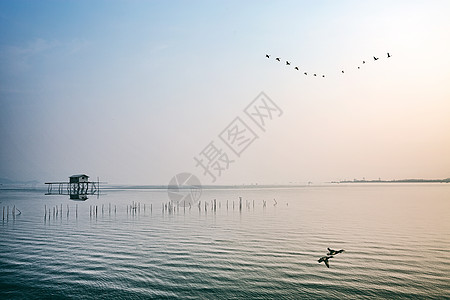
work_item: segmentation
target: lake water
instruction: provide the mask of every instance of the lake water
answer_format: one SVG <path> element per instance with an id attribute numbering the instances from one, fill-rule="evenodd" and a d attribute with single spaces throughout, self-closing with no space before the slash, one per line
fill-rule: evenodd
<path id="1" fill-rule="evenodd" d="M 160 190 L 107 190 L 98 199 L 94 196 L 83 202 L 69 200 L 69 196 L 45 196 L 43 191 L 0 191 L 0 207 L 17 207 L 22 213 L 13 217 L 11 213 L 0 223 L 0 299 L 66 298 L 83 299 L 349 299 L 375 298 L 396 299 L 426 298 L 450 298 L 450 184 L 352 184 L 348 185 L 312 186 L 293 188 L 203 190 L 201 207 L 179 208 L 170 213 L 162 210 L 162 203 L 167 201 L 167 192 Z M 327 247 L 346 250 L 330 260 L 330 269 L 316 260 L 327 253 Z M 53 208 L 62 205 L 63 211 L 54 217 Z M 134 202 L 139 204 L 134 212 L 126 208 Z M 44 205 L 51 209 L 51 214 L 44 217 Z M 212 208 L 212 199 L 217 199 L 216 212 Z M 97 215 L 92 215 L 91 206 L 97 206 Z M 239 210 L 239 195 L 243 200 L 243 208 Z M 209 204 L 205 212 L 204 201 Z"/>

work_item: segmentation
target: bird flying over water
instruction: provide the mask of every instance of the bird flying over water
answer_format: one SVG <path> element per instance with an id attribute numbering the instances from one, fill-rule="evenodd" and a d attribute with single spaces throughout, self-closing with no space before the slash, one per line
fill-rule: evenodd
<path id="1" fill-rule="evenodd" d="M 379 59 L 380 58 L 378 58 L 374 56 L 373 57 L 375 61 Z"/>
<path id="2" fill-rule="evenodd" d="M 304 72 L 304 75 L 307 75 L 307 72 Z"/>
<path id="3" fill-rule="evenodd" d="M 266 54 L 266 58 L 270 58 L 270 55 Z"/>
<path id="4" fill-rule="evenodd" d="M 295 69 L 298 70 L 300 69 L 296 66 Z"/>
<path id="5" fill-rule="evenodd" d="M 286 65 L 290 65 L 290 62 L 286 61 Z"/>
<path id="6" fill-rule="evenodd" d="M 321 257 L 318 261 L 320 263 L 323 261 L 328 268 L 329 268 L 329 264 L 328 260 L 331 258 L 333 258 L 333 256 L 325 256 Z"/>
<path id="7" fill-rule="evenodd" d="M 335 250 L 328 248 L 327 248 L 329 252 L 327 254 L 328 256 L 332 256 L 343 252 L 346 250 L 343 249 L 339 250 Z"/>
<path id="8" fill-rule="evenodd" d="M 280 58 L 278 57 L 275 59 L 278 61 L 280 61 Z"/>
<path id="9" fill-rule="evenodd" d="M 387 52 L 387 57 L 390 58 L 392 56 L 388 53 Z"/>

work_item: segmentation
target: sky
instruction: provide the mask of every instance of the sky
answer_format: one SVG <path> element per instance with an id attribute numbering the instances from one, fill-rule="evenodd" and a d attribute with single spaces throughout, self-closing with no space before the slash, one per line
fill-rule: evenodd
<path id="1" fill-rule="evenodd" d="M 184 172 L 195 174 L 202 184 L 282 184 L 361 179 L 448 178 L 450 172 L 450 1 L 442 1 L 71 1 L 5 1 L 0 1 L 0 177 L 14 180 L 61 181 L 73 174 L 84 173 L 109 183 L 126 184 L 167 184 L 174 175 Z M 258 101 L 261 91 L 279 111 L 266 111 L 263 130 L 244 111 Z M 230 136 L 236 118 L 248 127 L 234 127 L 241 135 Z M 237 143 L 242 146 L 238 156 L 231 148 Z M 250 132 L 254 138 L 246 145 Z"/>

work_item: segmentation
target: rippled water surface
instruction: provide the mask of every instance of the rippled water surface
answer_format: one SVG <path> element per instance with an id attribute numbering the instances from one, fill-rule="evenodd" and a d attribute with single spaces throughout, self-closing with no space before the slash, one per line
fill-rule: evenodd
<path id="1" fill-rule="evenodd" d="M 171 213 L 162 210 L 162 203 L 167 201 L 166 191 L 138 190 L 109 190 L 98 198 L 92 197 L 83 202 L 69 200 L 67 196 L 45 196 L 41 191 L 0 191 L 0 206 L 12 210 L 14 204 L 23 214 L 4 216 L 0 228 L 0 299 L 64 298 L 89 299 L 286 299 L 437 298 L 450 298 L 450 184 L 416 184 L 360 185 L 356 184 L 297 188 L 203 190 L 200 207 L 177 208 Z M 330 259 L 330 269 L 316 260 L 327 253 L 326 247 L 346 250 Z M 62 205 L 62 213 L 53 214 L 53 207 Z M 134 202 L 139 206 L 133 212 L 126 207 Z M 45 218 L 44 205 L 52 210 Z M 212 199 L 217 199 L 216 212 L 212 206 Z M 239 211 L 239 195 L 244 200 Z M 89 210 L 97 205 L 97 215 Z"/>

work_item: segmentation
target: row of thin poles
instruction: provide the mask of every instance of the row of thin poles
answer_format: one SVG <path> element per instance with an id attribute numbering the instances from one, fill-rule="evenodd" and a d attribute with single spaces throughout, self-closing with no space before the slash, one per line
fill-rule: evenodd
<path id="1" fill-rule="evenodd" d="M 111 216 L 112 214 L 117 215 L 117 205 L 110 204 L 94 205 L 89 205 L 89 217 L 98 217 L 99 211 L 102 217 L 106 214 Z M 192 203 L 183 201 L 176 203 L 170 201 L 162 204 L 162 212 L 165 213 L 171 214 L 181 211 L 185 212 L 187 208 L 190 211 L 193 207 Z M 239 201 L 232 201 L 226 200 L 223 205 L 226 210 L 237 210 L 241 211 L 245 208 L 248 210 L 255 208 L 255 200 L 249 201 L 247 200 L 243 201 L 242 197 L 239 197 Z M 208 201 L 200 201 L 194 205 L 197 206 L 199 212 L 204 211 L 204 212 L 211 211 L 215 212 L 222 207 L 222 202 L 215 199 Z M 51 217 L 56 218 L 62 218 L 64 214 L 63 208 L 63 204 L 50 207 L 44 206 L 44 220 L 50 219 Z M 139 215 L 141 211 L 145 213 L 147 209 L 146 203 L 132 201 L 132 203 L 126 206 L 126 214 L 134 216 Z M 3 206 L 3 220 L 5 220 L 5 211 L 7 219 L 10 214 L 10 208 Z M 71 211 L 68 204 L 65 211 L 66 218 L 69 218 Z M 14 206 L 11 211 L 14 218 L 17 211 L 21 212 Z M 78 219 L 78 203 L 75 208 L 75 215 Z M 267 205 L 266 200 L 262 200 L 262 205 L 264 209 Z M 153 205 L 150 203 L 150 214 L 153 210 Z M 274 198 L 274 206 L 278 205 Z"/>
<path id="2" fill-rule="evenodd" d="M 113 212 L 115 216 L 117 213 L 117 207 L 116 205 L 112 206 L 110 202 L 105 209 L 105 205 L 103 203 L 101 206 L 95 205 L 90 205 L 90 207 L 89 211 L 90 217 L 98 217 L 99 207 L 101 207 L 101 215 L 104 216 L 106 211 L 110 217 Z"/>
<path id="3" fill-rule="evenodd" d="M 192 206 L 191 202 L 181 201 L 177 203 L 171 201 L 162 204 L 162 212 L 172 214 L 180 211 L 181 208 L 185 213 L 186 209 L 191 210 Z M 237 210 L 242 211 L 244 207 L 248 210 L 255 208 L 255 200 L 249 201 L 247 200 L 243 201 L 242 197 L 239 197 L 239 201 L 231 201 L 227 200 L 223 203 L 227 211 L 231 209 L 234 210 L 239 209 Z M 208 210 L 214 212 L 222 208 L 222 202 L 216 199 L 208 201 L 199 201 L 196 205 L 200 213 L 202 211 L 207 212 Z M 266 208 L 267 204 L 267 200 L 263 200 L 262 203 L 263 208 Z M 277 202 L 274 198 L 274 206 L 277 206 Z"/>
<path id="4" fill-rule="evenodd" d="M 131 201 L 133 202 L 129 205 L 127 205 L 127 215 L 129 214 L 134 216 L 140 214 L 141 212 L 141 208 L 144 213 L 146 212 L 146 205 L 145 203 L 143 204 L 140 202 Z M 150 205 L 150 212 L 151 214 L 153 210 L 153 206 L 151 203 Z"/>
<path id="5" fill-rule="evenodd" d="M 4 221 L 5 219 L 8 220 L 11 213 L 12 218 L 15 219 L 16 215 L 20 215 L 21 213 L 21 212 L 17 207 L 16 209 L 15 204 L 10 211 L 10 206 L 3 206 L 2 209 L 2 220 Z"/>
<path id="6" fill-rule="evenodd" d="M 44 220 L 50 220 L 52 216 L 54 218 L 52 219 L 59 218 L 57 217 L 62 218 L 64 214 L 63 213 L 63 204 L 60 204 L 60 206 L 57 205 L 50 207 L 47 209 L 47 205 L 44 205 Z M 69 218 L 70 214 L 70 209 L 69 205 L 67 205 L 65 215 L 66 213 L 66 218 Z M 75 217 L 78 218 L 78 203 L 75 208 Z"/>

